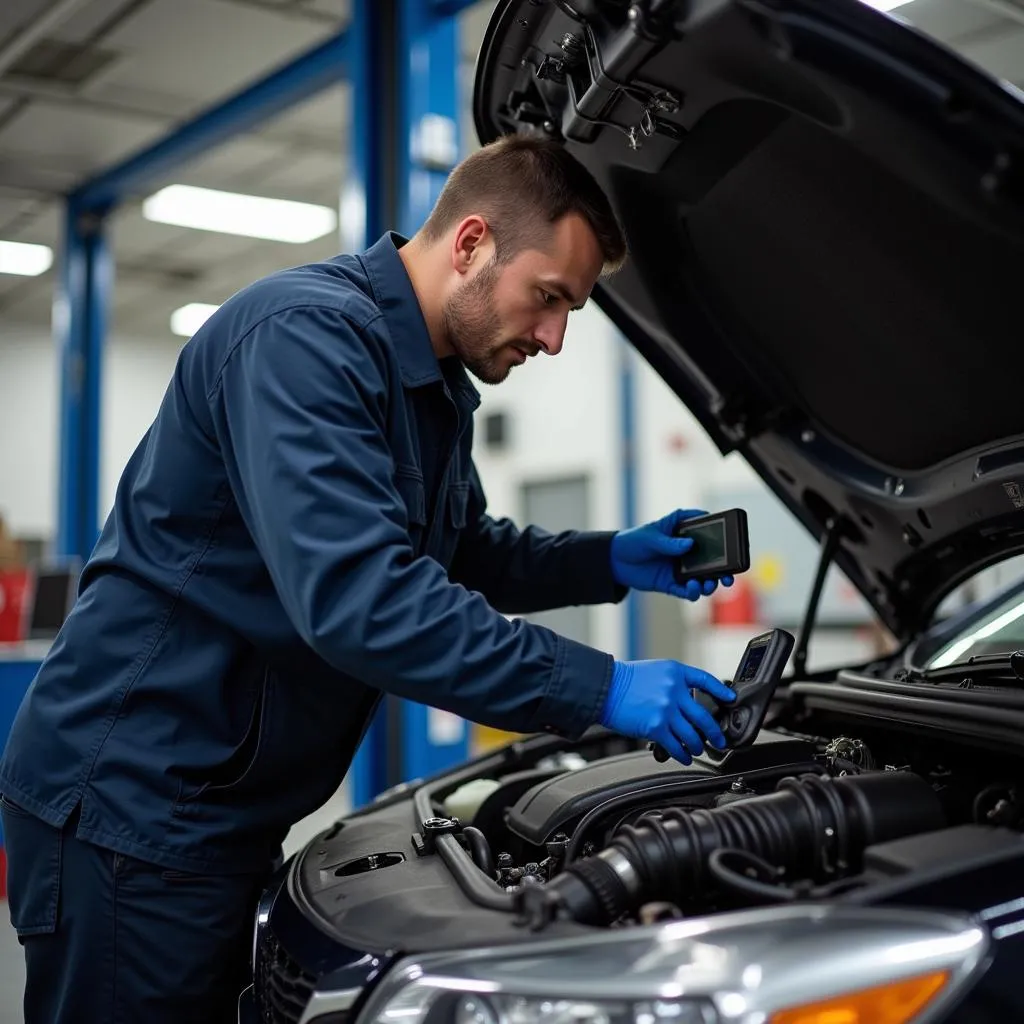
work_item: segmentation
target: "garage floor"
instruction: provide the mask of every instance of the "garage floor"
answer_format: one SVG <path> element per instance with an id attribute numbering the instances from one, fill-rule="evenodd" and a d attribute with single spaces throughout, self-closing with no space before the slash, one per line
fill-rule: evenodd
<path id="1" fill-rule="evenodd" d="M 15 933 L 11 927 L 6 905 L 0 904 L 0 1024 L 23 1024 L 21 1002 L 24 980 L 24 969 L 23 954 Z M 296 825 L 288 835 L 285 845 L 285 853 L 288 857 L 320 831 L 348 812 L 350 808 L 347 787 L 343 786 L 333 798 L 319 810 Z"/>

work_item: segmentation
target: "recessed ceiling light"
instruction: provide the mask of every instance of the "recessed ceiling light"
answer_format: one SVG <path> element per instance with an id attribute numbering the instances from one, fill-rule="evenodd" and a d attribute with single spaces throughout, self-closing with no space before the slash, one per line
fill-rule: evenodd
<path id="1" fill-rule="evenodd" d="M 53 250 L 45 245 L 6 241 L 0 241 L 0 273 L 32 277 L 41 275 L 53 265 Z"/>
<path id="2" fill-rule="evenodd" d="M 337 211 L 333 208 L 292 201 L 253 196 L 183 185 L 170 185 L 151 196 L 143 202 L 143 215 L 151 221 L 202 230 L 297 244 L 309 242 L 327 235 L 337 228 Z"/>
<path id="3" fill-rule="evenodd" d="M 909 4 L 913 0 L 862 0 L 863 3 L 878 10 L 885 12 L 891 11 L 895 9 Z"/>
<path id="4" fill-rule="evenodd" d="M 170 319 L 171 330 L 176 335 L 191 338 L 220 306 L 201 303 L 190 303 L 174 311 Z"/>

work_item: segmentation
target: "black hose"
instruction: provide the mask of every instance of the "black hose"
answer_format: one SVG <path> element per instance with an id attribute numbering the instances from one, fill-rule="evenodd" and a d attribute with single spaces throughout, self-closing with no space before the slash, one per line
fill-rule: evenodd
<path id="1" fill-rule="evenodd" d="M 465 826 L 462 832 L 469 844 L 471 857 L 478 868 L 491 879 L 497 878 L 497 873 L 491 847 L 482 831 L 474 826 Z"/>
<path id="2" fill-rule="evenodd" d="M 719 884 L 733 889 L 759 904 L 770 904 L 793 901 L 797 898 L 797 891 L 778 882 L 765 881 L 734 869 L 726 862 L 728 857 L 740 861 L 749 870 L 759 871 L 762 875 L 779 877 L 780 872 L 762 858 L 744 851 L 726 848 L 713 851 L 708 860 L 708 870 Z"/>
<path id="3" fill-rule="evenodd" d="M 623 806 L 631 808 L 641 802 L 663 801 L 675 798 L 689 798 L 712 794 L 716 795 L 729 787 L 733 782 L 741 780 L 751 786 L 764 781 L 771 781 L 796 771 L 813 771 L 815 766 L 811 761 L 804 765 L 789 765 L 783 768 L 775 767 L 731 774 L 700 777 L 684 776 L 669 782 L 657 783 L 633 789 L 603 801 L 586 813 L 575 828 L 565 854 L 565 863 L 576 860 L 590 826 L 598 819 Z"/>
<path id="4" fill-rule="evenodd" d="M 652 899 L 668 899 L 680 906 L 709 895 L 716 879 L 708 866 L 712 853 L 725 849 L 740 850 L 807 882 L 831 882 L 846 872 L 857 872 L 864 850 L 870 845 L 941 828 L 946 823 L 938 798 L 926 780 L 909 772 L 876 772 L 834 779 L 813 776 L 783 780 L 776 792 L 712 809 L 670 810 L 660 819 L 643 819 L 634 826 L 625 826 L 602 853 L 573 863 L 547 885 L 527 887 L 518 898 L 522 914 L 539 925 L 558 912 L 584 924 L 609 925 Z M 767 899 L 767 887 L 759 896 Z"/>
<path id="5" fill-rule="evenodd" d="M 475 864 L 470 860 L 454 835 L 447 834 L 436 837 L 436 850 L 451 872 L 457 883 L 464 893 L 473 903 L 484 908 L 509 913 L 515 909 L 513 897 L 500 888 L 493 879 L 489 880 L 482 875 Z"/>

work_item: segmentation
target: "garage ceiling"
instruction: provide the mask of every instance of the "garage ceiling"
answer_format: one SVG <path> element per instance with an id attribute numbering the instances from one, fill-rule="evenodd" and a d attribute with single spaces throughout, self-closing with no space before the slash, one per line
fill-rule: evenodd
<path id="1" fill-rule="evenodd" d="M 349 20 L 349 0 L 0 0 L 0 239 L 59 245 L 62 197 L 65 192 L 337 32 Z M 170 312 L 188 302 L 218 303 L 255 278 L 279 268 L 335 254 L 334 235 L 306 245 L 289 245 L 173 228 L 143 220 L 139 199 L 122 207 L 112 221 L 116 276 L 112 330 L 130 338 L 170 338 Z M 349 90 L 340 85 L 188 164 L 147 191 L 175 182 L 336 206 L 343 177 Z M 892 12 L 949 44 L 996 75 L 1024 87 L 1024 0 L 913 0 Z M 48 329 L 55 270 L 34 279 L 0 275 L 0 343 L 16 324 Z M 471 69 L 494 0 L 483 0 L 460 18 L 464 69 Z"/>

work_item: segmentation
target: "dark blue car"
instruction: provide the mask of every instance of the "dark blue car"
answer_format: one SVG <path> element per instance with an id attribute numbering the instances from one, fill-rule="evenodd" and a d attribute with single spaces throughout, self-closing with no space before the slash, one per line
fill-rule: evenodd
<path id="1" fill-rule="evenodd" d="M 483 142 L 514 131 L 559 139 L 607 188 L 627 229 L 632 254 L 624 270 L 601 283 L 594 299 L 700 421 L 722 453 L 739 452 L 822 547 L 797 645 L 754 743 L 680 766 L 598 729 L 575 740 L 533 735 L 436 778 L 410 783 L 339 821 L 286 863 L 265 895 L 254 930 L 253 984 L 240 1001 L 241 1020 L 330 1024 L 901 1024 L 926 1022 L 1000 1023 L 1024 1019 L 1024 589 L 1020 584 L 950 615 L 950 594 L 1024 552 L 1024 107 L 1022 96 L 907 25 L 857 0 L 507 0 L 497 4 L 478 62 L 473 114 Z M 894 652 L 841 670 L 809 672 L 807 656 L 826 572 L 840 568 L 894 639 Z"/>

